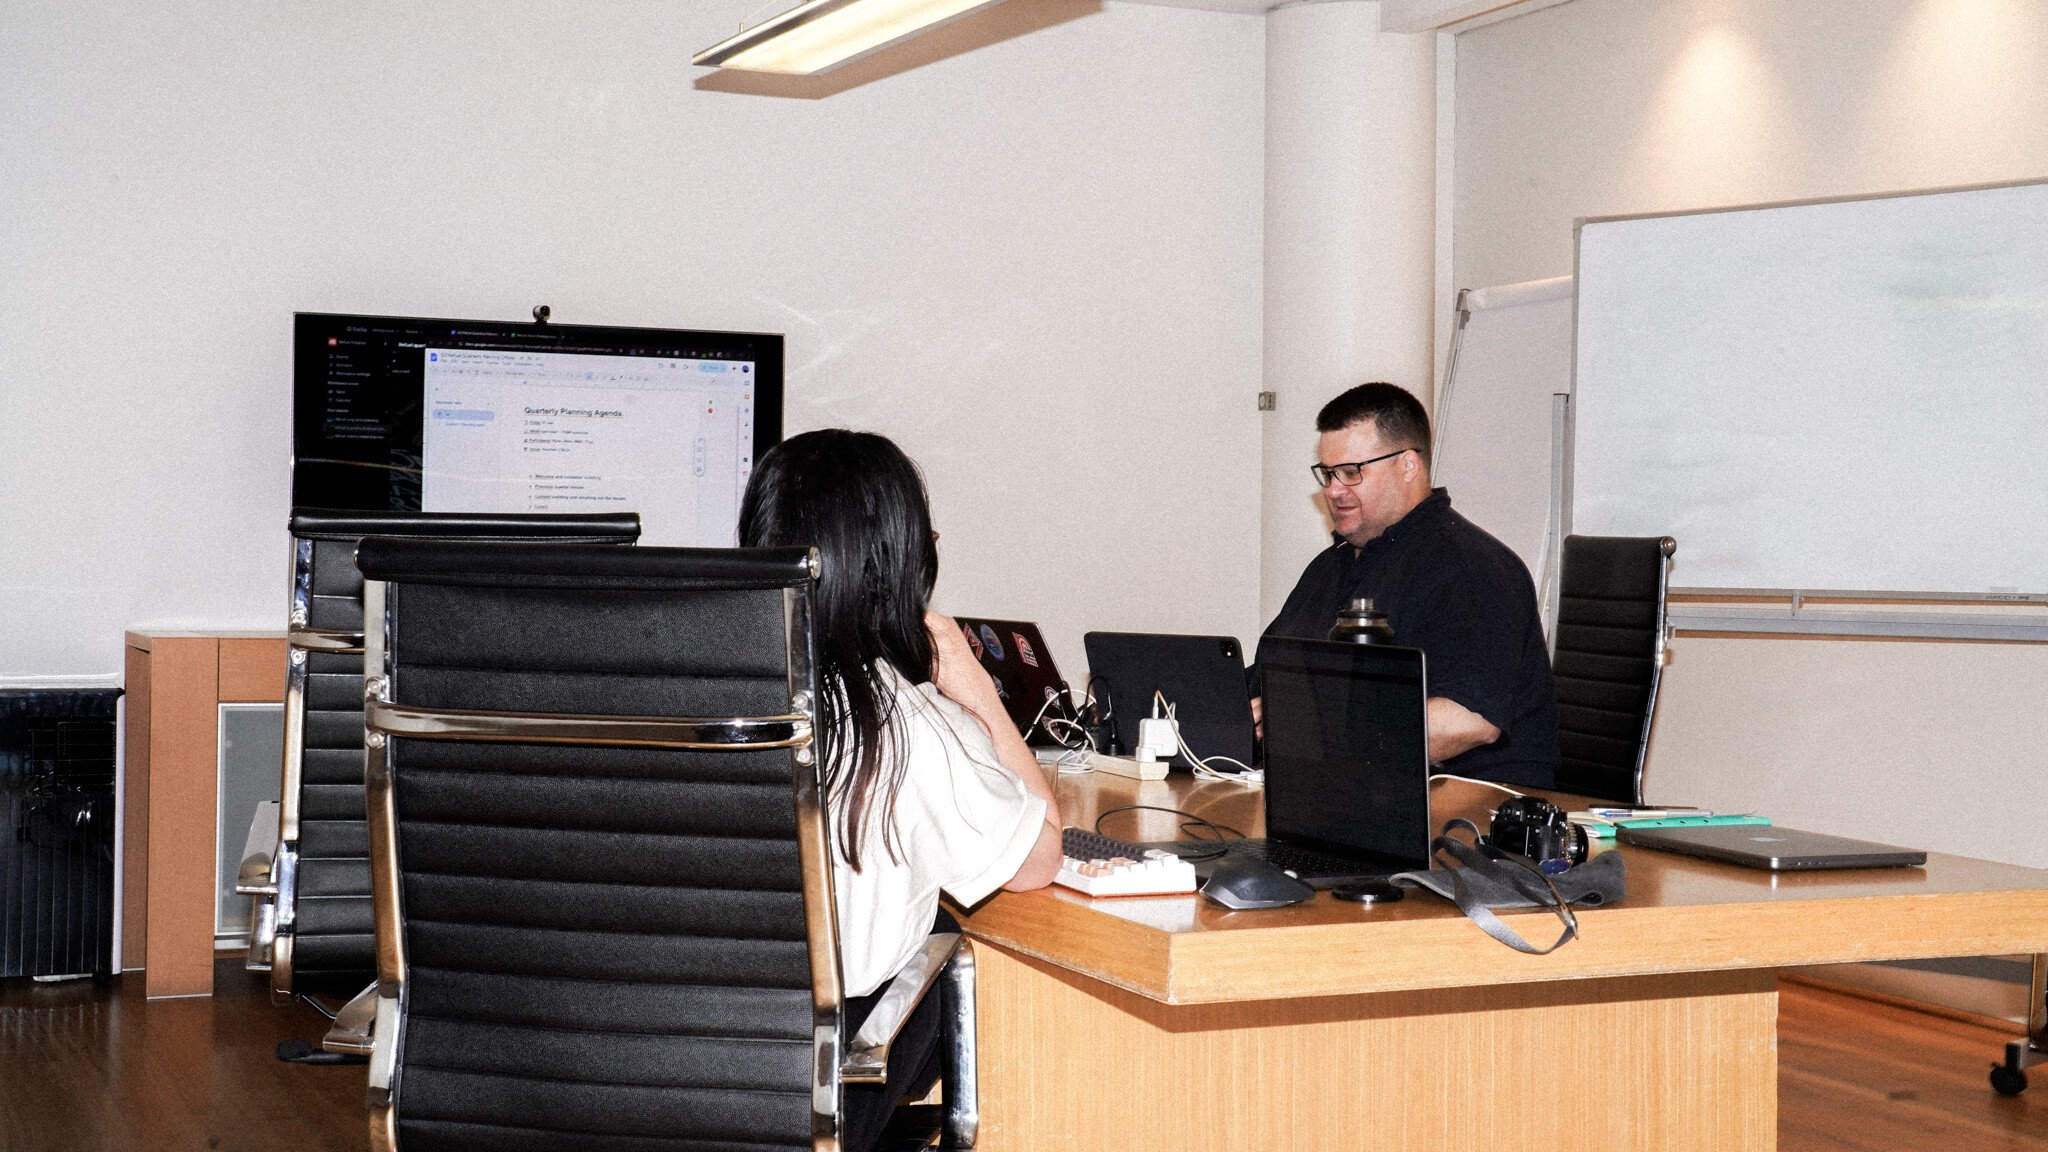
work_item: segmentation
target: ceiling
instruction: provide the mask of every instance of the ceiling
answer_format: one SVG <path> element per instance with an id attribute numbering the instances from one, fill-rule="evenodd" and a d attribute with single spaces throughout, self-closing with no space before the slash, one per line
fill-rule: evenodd
<path id="1" fill-rule="evenodd" d="M 1409 33 L 1435 31 L 1457 25 L 1474 27 L 1568 1 L 1564 0 L 1380 0 L 1381 31 Z M 1124 0 L 1130 3 L 1236 13 L 1259 14 L 1278 8 L 1299 4 L 1337 2 L 1333 0 Z"/>

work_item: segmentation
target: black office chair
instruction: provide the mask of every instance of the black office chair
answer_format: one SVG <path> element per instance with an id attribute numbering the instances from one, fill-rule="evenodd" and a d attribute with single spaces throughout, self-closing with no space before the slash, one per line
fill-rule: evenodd
<path id="1" fill-rule="evenodd" d="M 1557 617 L 1553 629 L 1553 669 L 1557 690 L 1560 758 L 1557 786 L 1564 791 L 1625 803 L 1641 802 L 1643 772 L 1666 653 L 1667 580 L 1676 542 L 1670 537 L 1598 537 L 1573 535 L 1563 542 Z"/>
<path id="2" fill-rule="evenodd" d="M 640 532 L 638 515 L 510 515 L 296 510 L 292 514 L 293 555 L 281 802 L 258 813 L 247 844 L 236 891 L 253 898 L 247 969 L 268 972 L 273 996 L 283 1002 L 299 994 L 354 997 L 376 978 L 362 763 L 362 582 L 352 555 L 363 536 L 398 535 L 450 539 L 543 540 L 558 544 L 633 544 Z M 362 1053 L 370 1001 L 363 999 L 328 1038 L 332 1051 Z"/>
<path id="3" fill-rule="evenodd" d="M 376 1024 L 369 1074 L 373 1149 L 839 1149 L 844 1085 L 884 1080 L 896 1029 L 937 983 L 939 1011 L 953 1017 L 943 1118 L 954 1147 L 973 1144 L 971 953 L 957 935 L 939 935 L 878 999 L 856 1038 L 846 1039 L 839 958 L 809 618 L 816 557 L 811 550 L 565 549 L 369 538 L 358 553 L 365 578 L 369 813 L 378 934 Z"/>

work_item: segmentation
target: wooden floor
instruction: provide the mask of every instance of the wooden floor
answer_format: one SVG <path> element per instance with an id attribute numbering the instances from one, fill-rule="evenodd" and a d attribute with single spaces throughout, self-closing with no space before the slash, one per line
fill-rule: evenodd
<path id="1" fill-rule="evenodd" d="M 368 1152 L 364 1066 L 304 1066 L 279 1063 L 274 1054 L 279 1041 L 296 1038 L 317 1042 L 328 1023 L 304 1004 L 273 1008 L 263 978 L 228 960 L 216 966 L 216 997 L 146 1001 L 139 974 L 99 984 L 87 980 L 43 985 L 20 979 L 0 981 L 0 1152 Z"/>
<path id="2" fill-rule="evenodd" d="M 1884 1004 L 1787 981 L 1780 981 L 1779 1141 L 1782 1152 L 1918 1152 L 2037 1152 L 2048 1149 L 2048 1065 L 2030 1069 L 2030 1089 L 2016 1097 L 2000 1097 L 1988 1087 L 1988 1069 L 2018 1034 Z"/>
<path id="3" fill-rule="evenodd" d="M 272 1008 L 259 978 L 223 961 L 213 998 L 145 1002 L 138 980 L 40 985 L 20 980 L 0 981 L 0 1152 L 365 1152 L 362 1067 L 311 1067 L 279 1064 L 272 1055 L 279 1040 L 316 1039 L 326 1024 L 307 1007 Z M 1780 1027 L 1780 1148 L 1786 1152 L 2048 1152 L 2048 1066 L 2036 1070 L 2036 1085 L 2017 1098 L 1998 1097 L 1987 1087 L 1986 1072 L 2012 1034 L 1788 982 L 1782 985 Z"/>

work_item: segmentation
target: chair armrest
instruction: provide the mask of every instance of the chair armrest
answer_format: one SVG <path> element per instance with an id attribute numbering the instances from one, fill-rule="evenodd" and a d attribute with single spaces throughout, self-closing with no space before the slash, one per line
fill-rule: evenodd
<path id="1" fill-rule="evenodd" d="M 287 642 L 290 647 L 302 650 L 348 654 L 362 653 L 364 640 L 362 632 L 328 629 L 294 628 L 288 633 Z"/>
<path id="2" fill-rule="evenodd" d="M 373 982 L 344 1005 L 337 1013 L 329 1030 L 323 1037 L 321 1046 L 325 1051 L 367 1056 L 373 1053 L 379 1005 L 378 985 Z"/>
<path id="3" fill-rule="evenodd" d="M 267 801 L 258 804 L 246 837 L 243 858 L 239 867 L 236 891 L 240 895 L 273 896 L 278 895 L 273 866 L 279 841 L 279 802 Z"/>
<path id="4" fill-rule="evenodd" d="M 940 933 L 929 936 L 921 949 L 883 990 L 875 1006 L 847 1048 L 841 1066 L 842 1083 L 885 1083 L 891 1044 L 909 1016 L 933 986 L 958 947 L 961 937 L 956 933 Z"/>
<path id="5" fill-rule="evenodd" d="M 372 1111 L 388 1113 L 392 1102 L 391 1087 L 395 1076 L 399 1027 L 399 1000 L 397 994 L 380 994 L 378 985 L 373 984 L 349 1004 L 368 998 L 373 1016 L 371 1027 L 368 1072 L 368 1102 Z"/>

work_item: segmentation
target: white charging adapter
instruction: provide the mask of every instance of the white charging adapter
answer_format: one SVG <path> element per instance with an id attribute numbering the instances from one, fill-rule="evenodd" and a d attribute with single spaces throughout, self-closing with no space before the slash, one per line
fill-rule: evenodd
<path id="1" fill-rule="evenodd" d="M 1168 716 L 1140 719 L 1137 747 L 1134 752 L 1135 759 L 1142 763 L 1170 760 L 1179 750 L 1179 738 L 1176 720 Z"/>

